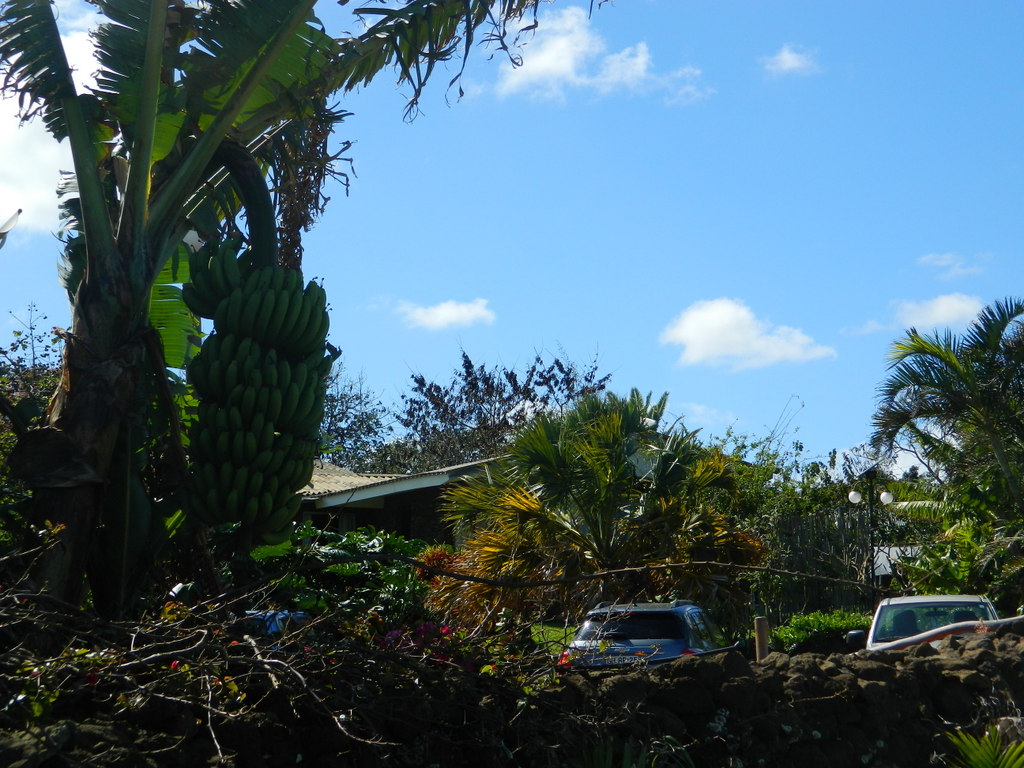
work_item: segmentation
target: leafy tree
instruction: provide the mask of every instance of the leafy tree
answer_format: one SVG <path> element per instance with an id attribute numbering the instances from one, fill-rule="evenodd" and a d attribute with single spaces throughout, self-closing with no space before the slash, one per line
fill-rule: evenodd
<path id="1" fill-rule="evenodd" d="M 321 458 L 355 471 L 371 471 L 373 458 L 382 450 L 388 434 L 392 431 L 390 410 L 375 395 L 368 390 L 362 373 L 354 378 L 347 376 L 341 363 L 337 362 L 328 381 L 324 418 L 322 426 L 322 439 Z"/>
<path id="2" fill-rule="evenodd" d="M 611 375 L 599 375 L 596 359 L 582 367 L 556 356 L 548 362 L 539 353 L 521 373 L 497 364 L 491 368 L 475 364 L 466 352 L 461 351 L 461 365 L 447 384 L 431 381 L 421 374 L 413 374 L 411 394 L 403 395 L 395 419 L 405 432 L 400 438 L 384 445 L 370 465 L 377 472 L 418 472 L 494 457 L 503 453 L 513 435 L 536 415 L 549 411 L 558 412 L 584 396 L 603 391 Z"/>
<path id="3" fill-rule="evenodd" d="M 705 448 L 681 424 L 661 427 L 667 395 L 654 402 L 634 389 L 627 398 L 610 393 L 586 395 L 565 413 L 541 413 L 515 436 L 504 458 L 449 490 L 444 504 L 449 520 L 464 538 L 458 566 L 468 574 L 511 582 L 568 579 L 610 570 L 655 564 L 713 561 L 750 564 L 763 555 L 759 542 L 736 528 L 715 505 L 718 494 L 734 489 L 731 464 L 720 451 Z M 585 608 L 598 598 L 637 599 L 671 595 L 727 604 L 739 597 L 736 581 L 728 573 L 710 566 L 682 566 L 671 571 L 641 571 L 625 579 L 581 581 L 560 589 L 521 590 L 482 583 L 443 581 L 434 594 L 438 603 L 466 620 L 479 620 L 500 607 L 519 613 L 544 610 L 564 599 L 575 609 Z"/>
<path id="4" fill-rule="evenodd" d="M 87 571 L 96 596 L 123 594 L 121 586 L 135 583 L 179 515 L 174 479 L 182 477 L 184 451 L 178 426 L 185 390 L 176 374 L 193 353 L 197 327 L 180 298 L 186 234 L 193 231 L 214 244 L 235 229 L 238 214 L 244 211 L 249 248 L 262 259 L 297 267 L 300 256 L 295 239 L 322 209 L 321 186 L 332 170 L 327 138 L 345 113 L 331 106 L 333 94 L 366 84 L 389 66 L 412 88 L 411 111 L 436 64 L 467 52 L 482 25 L 500 45 L 508 22 L 535 8 L 538 0 L 410 0 L 386 7 L 370 6 L 353 11 L 361 19 L 375 20 L 357 37 L 332 38 L 312 15 L 317 0 L 91 0 L 104 18 L 94 35 L 100 64 L 96 87 L 80 94 L 74 85 L 52 4 L 44 0 L 0 1 L 0 63 L 3 91 L 20 99 L 24 117 L 39 116 L 56 140 L 68 140 L 75 170 L 60 189 L 65 222 L 63 277 L 71 304 L 71 326 L 65 336 L 64 381 L 44 422 L 18 432 L 17 464 L 33 494 L 35 520 L 54 522 L 61 533 L 36 574 L 40 587 L 72 603 L 81 600 Z M 114 616 L 124 610 L 117 598 L 97 600 L 99 610 Z M 292 247 L 278 254 L 277 218 L 286 230 L 280 240 Z M 266 181 L 270 178 L 277 189 L 277 211 Z"/>

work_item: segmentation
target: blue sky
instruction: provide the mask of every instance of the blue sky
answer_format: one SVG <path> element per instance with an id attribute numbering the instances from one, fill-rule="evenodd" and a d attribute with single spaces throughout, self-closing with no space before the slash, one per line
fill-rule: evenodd
<path id="1" fill-rule="evenodd" d="M 305 275 L 322 278 L 331 302 L 332 342 L 343 350 L 346 367 L 386 401 L 408 391 L 410 373 L 447 378 L 464 350 L 478 363 L 523 366 L 537 350 L 585 363 L 595 356 L 615 389 L 669 392 L 671 414 L 715 437 L 729 428 L 758 437 L 778 427 L 816 456 L 864 443 L 889 347 L 908 327 L 961 330 L 989 303 L 1022 290 L 1022 152 L 1024 129 L 1024 6 L 1018 2 L 778 3 L 624 0 L 587 14 L 587 6 L 558 1 L 542 7 L 539 31 L 520 47 L 522 68 L 478 48 L 463 78 L 463 98 L 445 87 L 451 73 L 439 72 L 412 123 L 402 120 L 406 94 L 385 75 L 339 103 L 354 113 L 338 134 L 354 142 L 351 190 L 331 189 L 329 210 L 305 241 Z M 10 104 L 0 103 L 0 143 L 8 157 L 0 169 L 0 221 L 18 207 L 27 209 L 0 254 L 0 307 L 10 328 L 33 300 L 59 325 L 68 317 L 56 276 L 54 179 L 60 155 L 38 127 L 17 127 Z M 350 24 L 331 4 L 323 15 L 333 33 Z M 62 16 L 71 35 L 78 5 L 67 2 Z M 86 50 L 83 35 L 72 35 L 76 50 Z"/>

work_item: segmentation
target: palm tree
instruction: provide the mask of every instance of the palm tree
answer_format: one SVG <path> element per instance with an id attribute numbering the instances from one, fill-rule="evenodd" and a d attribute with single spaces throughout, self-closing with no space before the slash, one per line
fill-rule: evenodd
<path id="1" fill-rule="evenodd" d="M 44 425 L 20 433 L 16 464 L 33 491 L 34 519 L 49 526 L 57 542 L 37 575 L 39 587 L 74 603 L 80 599 L 86 570 L 94 586 L 133 580 L 176 517 L 173 473 L 181 474 L 183 447 L 175 426 L 183 384 L 169 369 L 180 369 L 195 351 L 196 324 L 172 286 L 183 281 L 184 236 L 193 230 L 214 243 L 236 228 L 238 213 L 244 210 L 253 262 L 298 267 L 298 234 L 322 210 L 321 186 L 332 171 L 326 139 L 346 113 L 330 106 L 332 95 L 367 83 L 389 66 L 412 88 L 411 111 L 436 63 L 466 53 L 481 25 L 492 26 L 491 39 L 502 41 L 506 23 L 535 8 L 538 0 L 405 0 L 404 4 L 358 9 L 357 14 L 372 21 L 358 38 L 334 39 L 311 14 L 317 0 L 91 0 L 105 19 L 95 31 L 99 69 L 96 87 L 82 94 L 75 89 L 50 0 L 0 1 L 0 70 L 4 92 L 19 97 L 25 117 L 39 115 L 55 139 L 69 141 L 75 170 L 60 189 L 65 220 L 63 277 L 72 305 L 61 384 Z M 161 455 L 174 458 L 158 484 L 149 475 Z M 266 179 L 274 181 L 275 202 Z"/>
<path id="2" fill-rule="evenodd" d="M 1024 509 L 1020 488 L 1019 451 L 1024 432 L 1022 387 L 1024 383 L 1024 302 L 1010 298 L 985 308 L 961 338 L 948 331 L 927 336 L 912 328 L 892 346 L 890 373 L 879 389 L 879 403 L 874 416 L 874 444 L 892 451 L 900 437 L 909 437 L 928 457 L 935 458 L 949 470 L 963 469 L 974 456 L 990 457 L 1012 509 L 1011 518 L 1019 519 Z"/>
<path id="3" fill-rule="evenodd" d="M 734 489 L 729 464 L 723 455 L 700 446 L 695 434 L 677 426 L 659 431 L 668 395 L 655 402 L 635 390 L 626 398 L 611 394 L 585 396 L 564 414 L 540 413 L 513 441 L 506 457 L 451 489 L 446 496 L 447 518 L 464 538 L 459 566 L 470 575 L 509 582 L 568 579 L 610 570 L 660 564 L 712 560 L 750 564 L 761 555 L 757 541 L 736 530 L 713 504 L 718 496 Z M 473 582 L 444 581 L 434 595 L 439 607 L 458 610 L 463 620 L 480 620 L 497 606 L 524 613 L 547 608 L 571 592 L 573 605 L 583 609 L 603 593 L 626 599 L 676 592 L 677 596 L 722 599 L 735 592 L 735 583 L 719 570 L 683 567 L 672 573 L 658 570 L 638 573 L 631 579 L 608 582 L 582 580 L 562 590 L 523 590 Z"/>

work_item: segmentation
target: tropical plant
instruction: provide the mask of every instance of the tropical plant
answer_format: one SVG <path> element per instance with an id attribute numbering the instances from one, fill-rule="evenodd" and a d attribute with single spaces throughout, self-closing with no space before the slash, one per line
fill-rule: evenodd
<path id="1" fill-rule="evenodd" d="M 946 735 L 957 752 L 950 764 L 956 768 L 1024 768 L 1024 742 L 1008 742 L 994 725 L 979 738 L 964 731 L 950 731 Z"/>
<path id="2" fill-rule="evenodd" d="M 892 505 L 894 513 L 911 522 L 915 537 L 910 543 L 914 554 L 900 559 L 896 566 L 898 577 L 906 588 L 922 594 L 986 594 L 1004 606 L 1016 607 L 1021 601 L 1020 575 L 1024 568 L 1024 559 L 1020 552 L 1020 533 L 1014 534 L 999 514 L 998 500 L 978 498 L 977 488 L 971 486 L 926 488 L 917 486 L 919 499 Z"/>
<path id="3" fill-rule="evenodd" d="M 610 393 L 586 396 L 563 414 L 541 413 L 512 440 L 506 456 L 448 490 L 443 506 L 456 534 L 463 539 L 457 567 L 468 575 L 497 580 L 500 584 L 443 580 L 431 596 L 436 604 L 457 613 L 461 621 L 477 621 L 499 609 L 532 616 L 566 604 L 570 613 L 585 609 L 603 595 L 627 600 L 669 595 L 725 604 L 738 597 L 737 584 L 727 567 L 685 564 L 693 561 L 750 564 L 763 554 L 757 540 L 737 529 L 715 505 L 716 498 L 733 487 L 730 465 L 719 452 L 702 447 L 694 434 L 677 424 L 659 430 L 668 395 L 656 401 L 634 389 L 626 398 Z M 522 582 L 567 580 L 562 588 L 519 589 Z M 588 575 L 620 569 L 636 569 L 614 580 L 586 579 Z M 645 565 L 683 564 L 668 570 L 644 570 Z"/>
<path id="4" fill-rule="evenodd" d="M 874 418 L 874 443 L 890 451 L 909 445 L 927 468 L 929 483 L 916 483 L 916 502 L 897 505 L 899 514 L 929 524 L 933 536 L 920 541 L 919 557 L 903 566 L 902 573 L 916 589 L 924 591 L 978 591 L 1003 594 L 1006 600 L 1015 601 L 1021 592 L 1018 577 L 1024 566 L 1024 553 L 1019 543 L 1024 516 L 1020 469 L 1024 454 L 1024 301 L 1009 298 L 984 308 L 962 336 L 951 333 L 924 335 L 913 329 L 893 345 L 891 373 L 879 389 L 880 399 Z"/>
<path id="5" fill-rule="evenodd" d="M 1006 503 L 1006 518 L 1019 520 L 1024 511 L 1019 472 L 1024 423 L 1021 417 L 1024 389 L 1024 301 L 1009 298 L 984 308 L 962 337 L 950 333 L 923 334 L 913 328 L 892 346 L 890 373 L 879 389 L 879 401 L 874 418 L 873 443 L 891 451 L 901 438 L 907 438 L 956 480 L 973 477 L 991 467 L 988 479 L 995 482 Z"/>
<path id="6" fill-rule="evenodd" d="M 436 64 L 467 53 L 480 26 L 490 26 L 489 40 L 503 41 L 506 22 L 534 9 L 538 0 L 407 0 L 396 5 L 359 7 L 353 13 L 370 24 L 357 37 L 333 38 L 312 15 L 317 0 L 91 0 L 104 19 L 94 32 L 99 70 L 94 87 L 78 91 L 62 44 L 54 5 L 47 0 L 4 0 L 0 5 L 0 62 L 3 91 L 20 99 L 24 117 L 40 116 L 56 140 L 68 140 L 75 167 L 60 189 L 65 224 L 63 278 L 71 303 L 71 328 L 66 332 L 63 383 L 45 420 L 18 433 L 17 464 L 33 494 L 34 520 L 51 522 L 60 535 L 36 572 L 37 586 L 72 603 L 81 601 L 87 573 L 97 609 L 117 616 L 165 537 L 180 523 L 185 450 L 179 423 L 188 394 L 178 373 L 195 353 L 199 324 L 181 300 L 179 285 L 189 279 L 184 238 L 193 231 L 214 247 L 237 229 L 244 210 L 247 241 L 254 263 L 299 266 L 298 234 L 323 210 L 322 184 L 332 171 L 327 142 L 333 127 L 347 114 L 331 105 L 332 94 L 364 85 L 389 66 L 411 87 L 411 111 Z"/>
<path id="7" fill-rule="evenodd" d="M 342 621 L 361 625 L 372 633 L 384 632 L 399 626 L 428 618 L 423 608 L 426 585 L 409 560 L 416 558 L 425 546 L 425 542 L 370 528 L 337 533 L 317 529 L 307 522 L 296 528 L 292 539 L 280 544 L 255 547 L 249 559 L 231 561 L 231 566 L 241 570 L 234 574 L 233 581 L 245 583 L 273 582 L 273 588 L 267 595 L 277 604 L 320 615 L 328 614 Z"/>

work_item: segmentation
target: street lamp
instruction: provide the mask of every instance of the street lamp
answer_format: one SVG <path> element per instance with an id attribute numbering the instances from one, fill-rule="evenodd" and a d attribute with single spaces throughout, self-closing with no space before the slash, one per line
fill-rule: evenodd
<path id="1" fill-rule="evenodd" d="M 873 587 L 876 573 L 876 558 L 874 538 L 875 516 L 875 509 L 874 505 L 875 493 L 874 483 L 877 473 L 877 466 L 872 466 L 858 477 L 867 481 L 868 487 L 866 496 L 857 490 L 851 490 L 848 494 L 848 498 L 851 503 L 856 505 L 866 501 L 868 514 L 868 531 L 869 537 L 868 560 L 868 566 L 866 574 L 866 581 Z M 878 501 L 885 505 L 890 504 L 894 499 L 893 494 L 884 488 L 877 496 Z"/>

